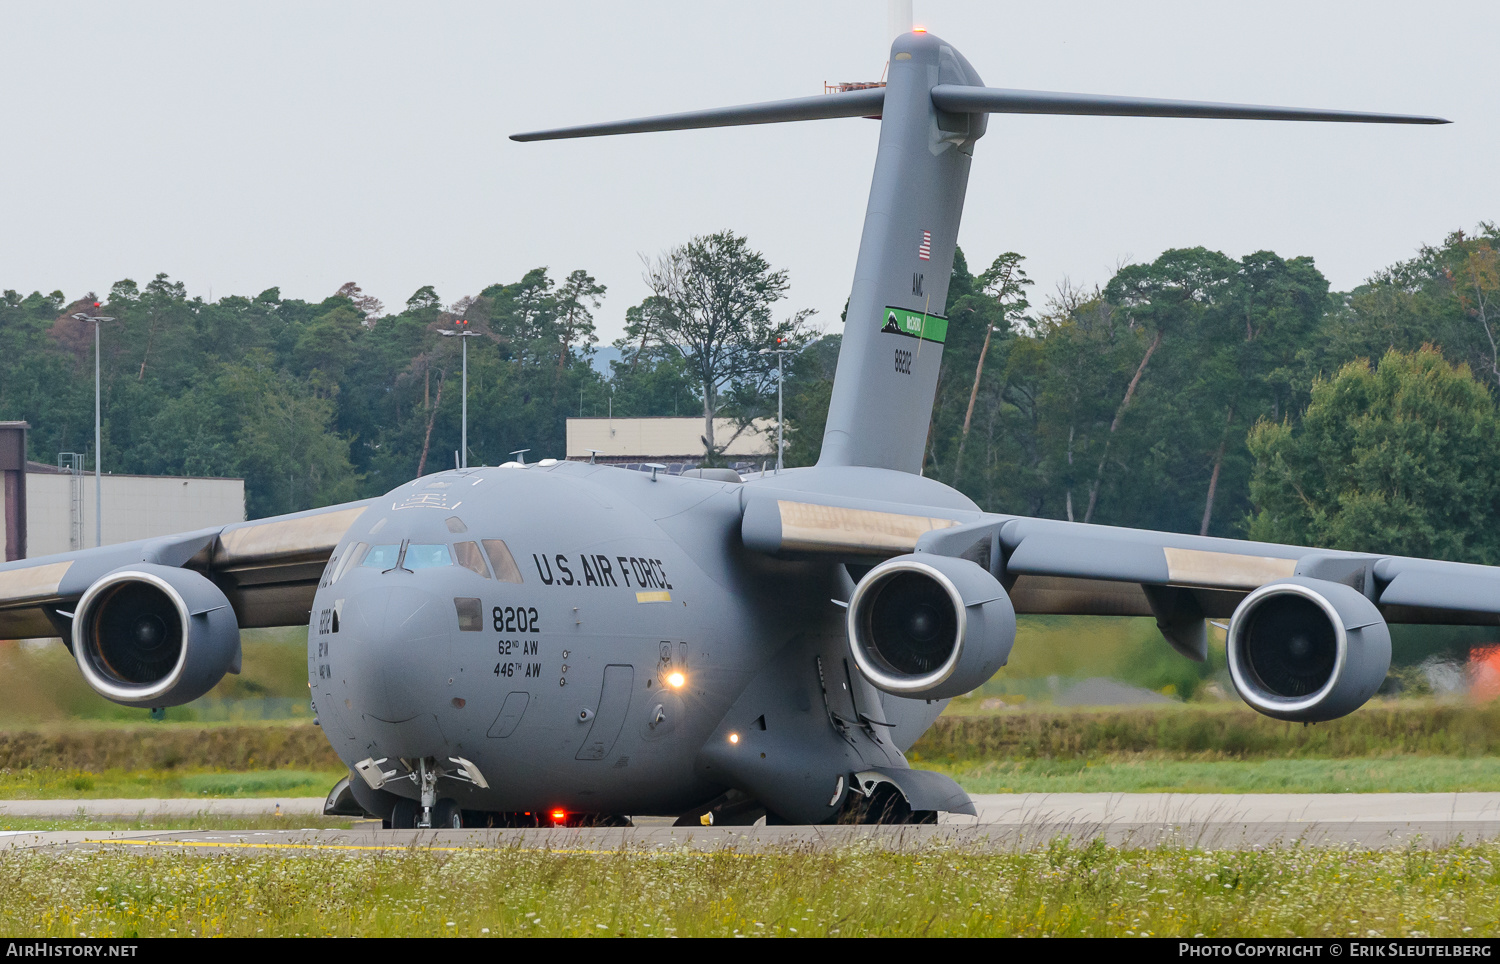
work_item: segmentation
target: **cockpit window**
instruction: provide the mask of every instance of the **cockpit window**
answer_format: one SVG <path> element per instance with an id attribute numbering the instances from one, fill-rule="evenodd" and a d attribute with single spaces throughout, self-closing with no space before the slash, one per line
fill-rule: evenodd
<path id="1" fill-rule="evenodd" d="M 481 540 L 493 566 L 497 580 L 510 583 L 521 584 L 523 579 L 511 553 L 503 540 L 491 539 Z"/>
<path id="2" fill-rule="evenodd" d="M 366 554 L 360 564 L 361 568 L 371 568 L 383 571 L 394 568 L 398 563 L 400 544 L 373 545 Z"/>
<path id="3" fill-rule="evenodd" d="M 350 569 L 354 562 L 362 557 L 368 545 L 364 543 L 356 543 L 348 548 L 342 558 L 338 560 L 337 567 L 328 582 L 328 586 L 334 584 Z"/>
<path id="4" fill-rule="evenodd" d="M 449 547 L 445 544 L 408 544 L 403 564 L 406 569 L 414 571 L 424 569 L 451 566 L 453 562 Z"/>
<path id="5" fill-rule="evenodd" d="M 486 579 L 490 578 L 490 574 L 478 545 L 473 542 L 459 542 L 454 545 L 454 554 L 459 565 L 471 570 Z"/>

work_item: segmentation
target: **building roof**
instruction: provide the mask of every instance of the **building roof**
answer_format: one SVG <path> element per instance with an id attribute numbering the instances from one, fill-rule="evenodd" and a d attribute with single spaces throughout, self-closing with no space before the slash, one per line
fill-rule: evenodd
<path id="1" fill-rule="evenodd" d="M 666 462 L 700 459 L 704 456 L 704 420 L 700 417 L 620 418 L 567 418 L 566 458 L 587 460 L 594 449 L 600 459 Z M 775 422 L 771 419 L 756 419 L 741 432 L 735 419 L 719 418 L 714 421 L 715 442 L 722 445 L 725 439 L 734 438 L 722 452 L 727 457 L 755 458 L 775 457 Z"/>
<path id="2" fill-rule="evenodd" d="M 105 472 L 103 476 L 117 478 L 179 479 L 183 481 L 220 481 L 243 482 L 242 478 L 228 477 L 212 477 L 164 475 L 145 475 Z M 48 475 L 69 474 L 54 465 L 28 460 L 26 464 L 26 473 L 31 474 Z M 90 477 L 94 475 L 91 469 L 81 474 Z"/>

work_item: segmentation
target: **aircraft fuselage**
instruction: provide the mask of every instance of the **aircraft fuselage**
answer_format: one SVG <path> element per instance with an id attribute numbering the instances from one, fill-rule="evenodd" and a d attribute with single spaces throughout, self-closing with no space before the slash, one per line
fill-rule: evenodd
<path id="1" fill-rule="evenodd" d="M 337 547 L 316 593 L 309 633 L 309 680 L 320 723 L 344 763 L 384 759 L 383 769 L 402 773 L 384 789 L 411 798 L 419 792 L 405 767 L 419 759 L 467 759 L 484 775 L 488 790 L 456 779 L 443 780 L 436 792 L 469 810 L 677 813 L 715 797 L 730 785 L 700 755 L 723 725 L 745 730 L 766 728 L 766 711 L 738 723 L 725 717 L 747 686 L 793 640 L 799 655 L 783 685 L 801 689 L 781 711 L 781 727 L 807 728 L 806 747 L 830 737 L 830 712 L 857 719 L 862 708 L 914 701 L 885 698 L 847 668 L 843 612 L 831 599 L 846 598 L 851 584 L 839 565 L 771 559 L 740 546 L 741 496 L 761 484 L 815 483 L 818 470 L 794 470 L 741 484 L 567 462 L 446 472 L 404 484 L 366 510 Z M 906 746 L 942 707 L 917 700 L 883 715 L 900 717 Z"/>

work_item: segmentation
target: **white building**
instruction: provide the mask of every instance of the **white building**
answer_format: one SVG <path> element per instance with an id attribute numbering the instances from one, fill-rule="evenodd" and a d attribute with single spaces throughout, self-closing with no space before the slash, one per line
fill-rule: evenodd
<path id="1" fill-rule="evenodd" d="M 0 473 L 5 477 L 0 492 L 0 544 L 5 550 L 5 559 L 38 557 L 96 545 L 96 482 L 92 472 L 76 474 L 36 462 L 20 462 L 15 451 L 24 452 L 25 423 L 0 423 Z M 238 479 L 104 474 L 98 493 L 102 500 L 102 544 L 107 545 L 245 521 L 244 480 Z M 24 518 L 24 542 L 14 528 Z"/>
<path id="2" fill-rule="evenodd" d="M 596 461 L 612 463 L 670 463 L 701 462 L 705 455 L 703 417 L 670 417 L 624 418 L 567 418 L 566 457 L 571 460 L 588 460 L 595 449 Z M 732 438 L 722 454 L 727 461 L 756 463 L 775 460 L 775 420 L 758 418 L 736 436 L 738 426 L 734 420 L 720 418 L 714 422 L 715 442 L 720 445 Z"/>

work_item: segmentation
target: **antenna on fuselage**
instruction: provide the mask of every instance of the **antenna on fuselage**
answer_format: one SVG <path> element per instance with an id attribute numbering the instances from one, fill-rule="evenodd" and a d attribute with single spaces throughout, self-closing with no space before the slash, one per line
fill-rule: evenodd
<path id="1" fill-rule="evenodd" d="M 524 458 L 524 454 L 530 451 L 529 447 L 524 449 L 512 451 L 508 454 L 518 457 L 516 459 L 522 466 L 526 465 Z"/>

